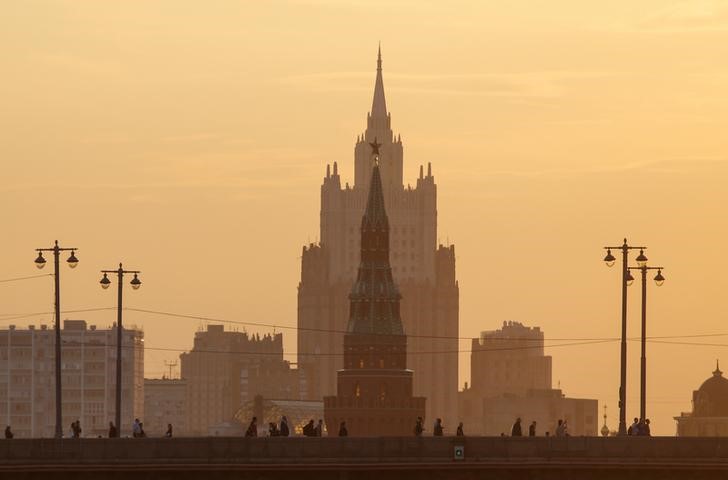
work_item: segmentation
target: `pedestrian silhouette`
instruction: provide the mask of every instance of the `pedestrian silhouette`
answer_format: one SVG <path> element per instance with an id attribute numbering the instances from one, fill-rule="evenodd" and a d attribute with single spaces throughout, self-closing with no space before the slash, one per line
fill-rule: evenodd
<path id="1" fill-rule="evenodd" d="M 347 437 L 348 435 L 348 431 L 346 427 L 346 422 L 344 421 L 342 421 L 340 425 L 340 426 L 338 434 L 339 437 Z"/>
<path id="2" fill-rule="evenodd" d="M 417 417 L 416 426 L 415 424 L 414 432 L 415 436 L 419 436 L 418 437 L 422 436 L 424 430 L 422 417 Z"/>
<path id="3" fill-rule="evenodd" d="M 311 437 L 317 436 L 316 435 L 315 428 L 313 419 L 311 419 L 303 428 L 303 432 L 304 436 Z"/>
<path id="4" fill-rule="evenodd" d="M 566 429 L 565 422 L 561 419 L 559 419 L 557 425 L 555 432 L 556 437 L 562 437 L 566 435 Z"/>
<path id="5" fill-rule="evenodd" d="M 629 427 L 627 431 L 627 435 L 638 435 L 639 421 L 639 419 L 635 417 L 633 421 L 633 424 Z"/>
<path id="6" fill-rule="evenodd" d="M 521 419 L 520 417 L 516 419 L 516 420 L 512 427 L 511 436 L 522 436 Z"/>
<path id="7" fill-rule="evenodd" d="M 442 420 L 441 418 L 437 418 L 433 427 L 433 436 L 443 436 L 443 431 Z"/>
<path id="8" fill-rule="evenodd" d="M 245 437 L 257 437 L 257 417 L 254 416 L 251 421 L 245 433 Z"/>
<path id="9" fill-rule="evenodd" d="M 287 437 L 290 435 L 290 432 L 287 419 L 286 416 L 282 416 L 280 424 L 280 436 Z"/>
<path id="10" fill-rule="evenodd" d="M 460 422 L 457 428 L 456 432 L 456 436 L 460 437 L 464 436 L 463 426 L 463 422 Z"/>

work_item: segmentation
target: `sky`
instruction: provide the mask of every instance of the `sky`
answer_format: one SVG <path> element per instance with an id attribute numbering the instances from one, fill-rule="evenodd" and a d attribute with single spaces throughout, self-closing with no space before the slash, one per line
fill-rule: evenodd
<path id="1" fill-rule="evenodd" d="M 620 335 L 620 271 L 603 266 L 603 245 L 646 244 L 651 264 L 665 267 L 666 285 L 648 289 L 648 335 L 682 337 L 648 342 L 648 412 L 655 434 L 675 435 L 674 416 L 691 409 L 692 391 L 711 375 L 719 358 L 728 366 L 725 257 L 728 162 L 728 3 L 705 0 L 448 2 L 355 0 L 187 1 L 25 1 L 0 6 L 0 223 L 0 280 L 36 274 L 33 249 L 53 244 L 78 247 L 79 268 L 62 270 L 63 310 L 115 307 L 115 293 L 98 288 L 99 270 L 123 266 L 142 271 L 142 289 L 124 295 L 128 307 L 295 327 L 301 245 L 318 239 L 319 189 L 327 164 L 337 160 L 343 181 L 353 181 L 353 147 L 371 105 L 378 41 L 382 45 L 384 81 L 393 129 L 403 137 L 406 183 L 415 183 L 419 165 L 431 161 L 438 189 L 439 239 L 456 244 L 461 336 L 475 336 L 511 320 L 543 328 L 548 344 L 572 343 L 558 339 L 614 339 Z M 620 345 L 614 342 L 552 348 L 554 381 L 568 396 L 594 398 L 607 407 L 609 427 L 616 429 Z M 144 327 L 147 377 L 159 377 L 207 322 L 127 311 L 124 322 Z M 53 311 L 51 277 L 0 283 L 0 326 L 51 323 L 50 313 L 15 319 L 13 315 Z M 639 342 L 629 341 L 628 419 L 639 413 Z M 63 315 L 106 327 L 116 319 L 114 310 Z M 629 337 L 639 337 L 639 289 L 630 287 Z M 295 332 L 282 328 L 287 355 L 295 359 Z M 469 380 L 469 357 L 462 353 L 459 384 Z M 272 329 L 248 327 L 246 331 L 264 333 Z"/>

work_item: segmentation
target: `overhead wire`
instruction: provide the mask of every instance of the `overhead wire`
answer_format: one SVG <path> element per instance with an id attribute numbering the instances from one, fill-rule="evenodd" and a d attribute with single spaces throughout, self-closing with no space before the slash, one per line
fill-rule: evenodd
<path id="1" fill-rule="evenodd" d="M 42 274 L 30 276 L 19 277 L 4 279 L 0 279 L 0 283 L 6 283 L 38 278 L 52 276 L 55 274 L 49 273 L 45 273 L 47 274 Z"/>

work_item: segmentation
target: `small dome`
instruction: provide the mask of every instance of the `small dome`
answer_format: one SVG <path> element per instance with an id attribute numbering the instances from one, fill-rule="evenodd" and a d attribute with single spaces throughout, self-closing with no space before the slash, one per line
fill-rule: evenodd
<path id="1" fill-rule="evenodd" d="M 728 417 L 728 379 L 723 377 L 723 373 L 716 363 L 716 369 L 713 373 L 712 377 L 707 379 L 693 395 L 693 415 L 701 417 Z"/>

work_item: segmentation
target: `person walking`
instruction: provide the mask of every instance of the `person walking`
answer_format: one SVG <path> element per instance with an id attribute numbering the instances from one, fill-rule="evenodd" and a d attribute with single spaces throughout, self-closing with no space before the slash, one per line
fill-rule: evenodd
<path id="1" fill-rule="evenodd" d="M 522 418 L 518 417 L 512 427 L 511 436 L 515 437 L 518 436 L 518 437 L 522 436 L 521 419 Z"/>
<path id="2" fill-rule="evenodd" d="M 443 436 L 443 429 L 442 420 L 441 418 L 437 418 L 434 424 L 433 429 L 433 436 Z"/>
<path id="3" fill-rule="evenodd" d="M 348 432 L 345 421 L 340 422 L 340 426 L 338 434 L 339 437 L 346 437 L 348 436 Z"/>
<path id="4" fill-rule="evenodd" d="M 165 438 L 172 438 L 173 434 L 173 428 L 171 423 L 168 423 L 167 430 L 164 435 Z"/>
<path id="5" fill-rule="evenodd" d="M 303 432 L 304 436 L 310 437 L 314 437 L 315 435 L 315 430 L 314 421 L 315 420 L 311 419 L 310 420 L 303 428 Z"/>
<path id="6" fill-rule="evenodd" d="M 109 424 L 108 438 L 116 438 L 118 435 L 117 429 L 113 422 L 110 421 Z"/>
<path id="7" fill-rule="evenodd" d="M 133 438 L 139 438 L 140 436 L 141 429 L 140 425 L 141 425 L 139 420 L 140 419 L 136 418 L 135 419 L 132 426 L 132 434 Z"/>
<path id="8" fill-rule="evenodd" d="M 245 437 L 257 437 L 257 417 L 254 416 L 251 421 L 245 433 Z"/>
<path id="9" fill-rule="evenodd" d="M 424 430 L 422 417 L 417 417 L 416 426 L 415 424 L 414 432 L 415 436 L 420 437 L 422 436 Z"/>
<path id="10" fill-rule="evenodd" d="M 280 423 L 280 429 L 279 427 L 280 436 L 287 437 L 290 435 L 290 432 L 287 419 L 286 416 L 282 416 Z"/>
<path id="11" fill-rule="evenodd" d="M 465 436 L 464 435 L 463 426 L 463 422 L 460 422 L 458 425 L 456 432 L 456 436 L 461 437 Z"/>
<path id="12" fill-rule="evenodd" d="M 14 435 L 11 430 L 11 426 L 7 425 L 4 434 L 5 432 L 5 439 L 11 439 L 15 436 Z"/>
<path id="13" fill-rule="evenodd" d="M 650 420 L 649 419 L 645 419 L 644 425 L 643 428 L 643 435 L 646 436 L 651 436 L 650 424 Z"/>
<path id="14" fill-rule="evenodd" d="M 633 421 L 633 424 L 628 427 L 627 434 L 628 435 L 632 436 L 633 435 L 638 435 L 639 421 L 639 419 L 635 417 Z"/>
<path id="15" fill-rule="evenodd" d="M 537 423 L 535 420 L 530 424 L 529 429 L 529 437 L 535 437 L 536 435 L 536 427 Z"/>
<path id="16" fill-rule="evenodd" d="M 562 437 L 565 436 L 565 427 L 563 419 L 559 419 L 558 422 L 557 427 L 555 431 L 555 435 L 558 437 Z"/>

